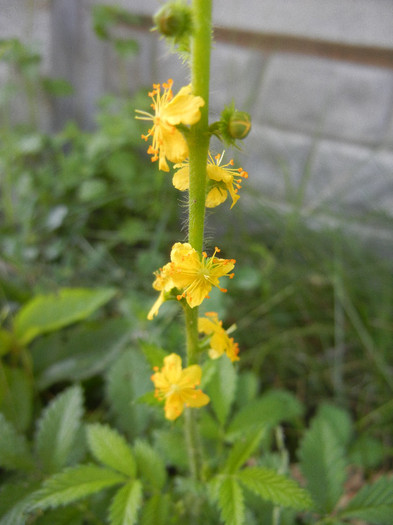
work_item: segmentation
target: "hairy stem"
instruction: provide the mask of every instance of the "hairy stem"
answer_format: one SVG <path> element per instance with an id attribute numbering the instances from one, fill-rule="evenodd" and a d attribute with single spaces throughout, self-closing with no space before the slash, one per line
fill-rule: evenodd
<path id="1" fill-rule="evenodd" d="M 201 117 L 198 123 L 192 126 L 188 137 L 189 149 L 189 226 L 188 241 L 201 256 L 203 247 L 206 191 L 206 169 L 209 143 L 208 120 L 211 35 L 211 22 L 212 0 L 193 0 L 192 4 L 193 16 L 193 32 L 191 53 L 191 74 L 193 95 L 202 97 L 206 104 L 201 109 Z M 201 447 L 196 418 L 196 411 L 186 410 L 185 429 L 191 476 L 197 480 L 201 479 L 202 455 Z M 189 366 L 198 362 L 198 307 L 191 308 L 186 304 L 185 311 L 187 346 L 187 360 Z"/>

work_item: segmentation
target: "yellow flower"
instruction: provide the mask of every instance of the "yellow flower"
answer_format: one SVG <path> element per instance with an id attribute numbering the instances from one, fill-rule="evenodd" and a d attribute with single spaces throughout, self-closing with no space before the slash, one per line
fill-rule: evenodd
<path id="1" fill-rule="evenodd" d="M 153 274 L 157 277 L 156 278 L 152 285 L 154 289 L 160 291 L 160 295 L 149 312 L 147 318 L 151 321 L 155 315 L 157 315 L 159 309 L 161 305 L 165 300 L 165 293 L 169 292 L 174 286 L 171 276 L 172 267 L 171 263 L 167 263 L 163 268 L 161 268 Z"/>
<path id="2" fill-rule="evenodd" d="M 184 406 L 195 407 L 202 407 L 209 403 L 210 398 L 200 390 L 195 387 L 200 384 L 202 372 L 200 365 L 192 365 L 186 368 L 182 369 L 180 356 L 173 353 L 164 358 L 164 365 L 160 372 L 157 366 L 151 378 L 155 386 L 155 396 L 160 400 L 165 400 L 165 417 L 170 420 L 174 420 L 182 414 Z"/>
<path id="3" fill-rule="evenodd" d="M 207 165 L 207 177 L 211 181 L 209 190 L 206 199 L 206 207 L 216 207 L 227 199 L 228 191 L 231 196 L 232 200 L 231 208 L 235 205 L 239 198 L 238 191 L 241 187 L 241 178 L 248 178 L 248 173 L 241 168 L 232 168 L 233 164 L 233 160 L 223 166 L 221 164 L 225 151 L 221 155 L 217 155 L 213 158 L 210 152 Z M 186 191 L 189 187 L 189 163 L 186 161 L 173 166 L 178 169 L 173 178 L 173 184 L 179 191 Z"/>
<path id="4" fill-rule="evenodd" d="M 153 91 L 148 94 L 152 99 L 151 107 L 154 111 L 154 115 L 144 111 L 136 110 L 140 115 L 135 118 L 142 120 L 153 121 L 153 126 L 142 138 L 147 141 L 152 136 L 152 143 L 148 149 L 148 153 L 152 155 L 151 161 L 155 161 L 159 160 L 159 169 L 165 171 L 169 171 L 167 159 L 175 163 L 183 161 L 188 155 L 188 146 L 183 134 L 175 127 L 180 124 L 191 125 L 199 121 L 201 115 L 199 110 L 205 103 L 201 97 L 192 95 L 191 89 L 190 85 L 181 88 L 178 94 L 174 98 L 172 91 L 173 80 L 169 78 L 168 82 L 163 84 L 164 91 L 161 95 L 161 88 L 160 84 L 153 84 Z"/>
<path id="5" fill-rule="evenodd" d="M 229 331 L 235 329 L 235 326 L 226 331 L 222 326 L 222 322 L 218 320 L 218 315 L 214 312 L 209 312 L 205 313 L 206 318 L 198 318 L 198 331 L 210 336 L 210 346 L 209 355 L 212 359 L 216 359 L 225 353 L 232 362 L 239 360 L 238 354 L 239 350 L 238 344 L 234 342 L 234 339 L 228 336 Z"/>
<path id="6" fill-rule="evenodd" d="M 219 286 L 219 278 L 223 276 L 233 277 L 235 274 L 228 274 L 233 268 L 236 261 L 232 259 L 223 259 L 215 257 L 216 253 L 221 251 L 216 247 L 212 257 L 208 257 L 204 251 L 201 258 L 196 250 L 188 243 L 176 243 L 173 247 L 171 253 L 171 260 L 173 264 L 171 277 L 175 287 L 184 291 L 176 297 L 180 300 L 184 297 L 191 308 L 200 305 L 207 296 L 213 286 L 219 288 L 221 292 L 226 292 L 227 290 Z"/>
<path id="7" fill-rule="evenodd" d="M 156 279 L 153 283 L 153 288 L 160 291 L 160 295 L 149 312 L 148 319 L 151 320 L 158 312 L 161 305 L 165 300 L 165 295 L 175 288 L 178 294 L 176 297 L 179 301 L 184 297 L 191 308 L 200 305 L 207 296 L 213 286 L 219 288 L 222 292 L 226 292 L 227 290 L 219 286 L 219 277 L 226 276 L 233 278 L 234 274 L 229 273 L 233 268 L 236 261 L 232 259 L 223 259 L 215 257 L 216 253 L 220 251 L 216 246 L 213 256 L 208 258 L 206 253 L 204 252 L 201 258 L 195 249 L 188 243 L 175 243 L 172 248 L 171 253 L 171 262 L 167 263 L 164 267 L 155 272 Z"/>

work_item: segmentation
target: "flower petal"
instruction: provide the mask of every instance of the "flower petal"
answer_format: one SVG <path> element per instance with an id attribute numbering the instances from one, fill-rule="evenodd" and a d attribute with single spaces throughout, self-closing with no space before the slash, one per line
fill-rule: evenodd
<path id="1" fill-rule="evenodd" d="M 182 124 L 191 125 L 199 121 L 201 116 L 199 108 L 205 105 L 204 100 L 199 96 L 195 96 L 191 94 L 191 85 L 181 88 L 177 95 L 172 100 L 163 110 L 161 113 L 161 117 L 166 120 L 169 124 L 174 125 Z"/>
<path id="2" fill-rule="evenodd" d="M 210 402 L 209 396 L 204 393 L 200 390 L 190 389 L 184 389 L 181 393 L 181 397 L 183 401 L 187 406 L 196 408 L 204 406 Z"/>
<path id="3" fill-rule="evenodd" d="M 165 410 L 165 417 L 169 420 L 174 420 L 178 418 L 182 413 L 184 409 L 184 402 L 180 394 L 181 393 L 173 393 L 166 398 L 164 410 Z"/>
<path id="4" fill-rule="evenodd" d="M 174 187 L 179 190 L 182 191 L 188 190 L 189 186 L 189 170 L 188 166 L 186 166 L 176 171 L 174 175 L 172 180 L 173 184 Z"/>
<path id="5" fill-rule="evenodd" d="M 226 200 L 227 196 L 227 191 L 224 189 L 220 188 L 216 186 L 211 189 L 208 193 L 206 199 L 206 207 L 211 208 L 213 208 L 219 205 Z"/>

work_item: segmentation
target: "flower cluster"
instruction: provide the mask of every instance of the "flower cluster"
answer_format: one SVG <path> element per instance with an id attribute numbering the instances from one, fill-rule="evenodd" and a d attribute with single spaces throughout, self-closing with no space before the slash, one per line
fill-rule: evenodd
<path id="1" fill-rule="evenodd" d="M 190 85 L 184 87 L 174 96 L 172 90 L 173 81 L 169 79 L 167 83 L 153 85 L 153 89 L 150 93 L 152 113 L 137 110 L 137 119 L 152 122 L 151 128 L 141 137 L 146 141 L 151 141 L 147 151 L 153 162 L 158 161 L 159 170 L 169 171 L 168 161 L 174 164 L 173 186 L 182 192 L 188 190 L 190 185 L 189 148 L 188 144 L 189 128 L 200 120 L 202 108 L 206 102 L 199 96 L 195 96 Z M 217 247 L 209 258 L 206 252 L 200 253 L 189 243 L 176 242 L 172 247 L 169 262 L 155 272 L 153 287 L 160 294 L 147 315 L 150 320 L 156 316 L 162 304 L 169 299 L 180 301 L 185 309 L 196 308 L 205 300 L 213 287 L 226 292 L 219 284 L 222 277 L 233 277 L 234 259 L 226 259 L 216 256 L 220 251 Z M 154 384 L 157 399 L 165 402 L 164 410 L 166 418 L 172 421 L 178 418 L 186 407 L 201 407 L 209 403 L 209 397 L 196 387 L 200 384 L 202 371 L 199 365 L 195 364 L 183 369 L 180 356 L 174 353 L 165 357 L 162 369 L 156 367 L 151 378 Z M 239 199 L 238 191 L 249 174 L 241 168 L 235 168 L 233 160 L 223 163 L 224 152 L 215 156 L 209 151 L 206 168 L 206 207 L 211 208 L 218 206 L 231 196 L 231 209 Z M 224 329 L 217 313 L 208 312 L 193 325 L 200 335 L 200 351 L 207 349 L 210 358 L 217 359 L 225 354 L 232 362 L 239 361 L 239 346 L 229 334 L 236 328 Z M 229 144 L 247 135 L 251 125 L 246 114 L 238 112 L 232 106 L 224 111 L 221 123 L 217 123 L 209 128 L 211 134 L 215 134 L 223 140 L 230 135 Z M 160 12 L 159 28 L 165 34 L 179 23 L 172 16 L 172 8 Z"/>

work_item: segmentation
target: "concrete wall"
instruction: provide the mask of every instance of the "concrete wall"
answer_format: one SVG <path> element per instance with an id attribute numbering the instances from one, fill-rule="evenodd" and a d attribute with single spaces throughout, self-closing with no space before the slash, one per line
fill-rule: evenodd
<path id="1" fill-rule="evenodd" d="M 253 130 L 238 160 L 250 174 L 248 185 L 259 192 L 273 205 L 301 204 L 304 214 L 322 214 L 326 217 L 344 215 L 363 225 L 380 225 L 372 234 L 393 240 L 391 229 L 387 227 L 393 214 L 393 8 L 390 0 L 221 0 L 214 0 L 214 23 L 217 29 L 212 59 L 211 117 L 220 112 L 224 104 L 234 99 L 239 108 L 250 111 L 253 116 Z M 93 125 L 94 105 L 103 93 L 124 90 L 119 70 L 123 67 L 110 45 L 96 38 L 91 28 L 90 10 L 97 0 L 0 0 L 0 38 L 15 36 L 32 42 L 44 55 L 43 68 L 50 75 L 67 77 L 75 87 L 75 96 L 56 105 L 44 124 L 56 129 L 69 117 L 75 118 L 88 127 Z M 187 70 L 175 55 L 171 55 L 154 32 L 130 28 L 127 32 L 139 41 L 140 53 L 126 65 L 126 86 L 130 93 L 142 85 L 174 78 L 176 87 L 187 81 Z M 106 4 L 120 5 L 137 13 L 150 16 L 160 4 L 155 0 L 106 0 Z"/>

